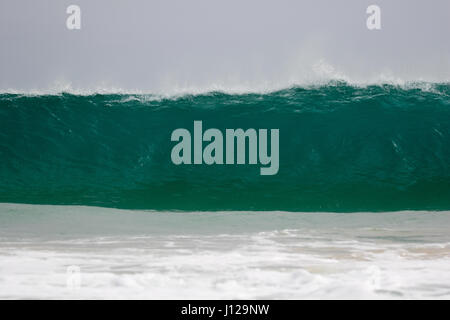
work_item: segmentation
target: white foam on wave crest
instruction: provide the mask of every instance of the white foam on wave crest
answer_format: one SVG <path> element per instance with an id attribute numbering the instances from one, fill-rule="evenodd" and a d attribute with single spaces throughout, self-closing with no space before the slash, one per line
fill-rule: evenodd
<path id="1" fill-rule="evenodd" d="M 157 84 L 148 88 L 130 88 L 126 86 L 115 85 L 105 82 L 87 87 L 76 85 L 69 81 L 63 80 L 53 82 L 49 87 L 25 90 L 12 88 L 0 89 L 0 93 L 32 96 L 47 95 L 60 95 L 64 93 L 75 95 L 86 96 L 99 94 L 104 95 L 111 94 L 148 96 L 148 99 L 165 99 L 176 98 L 188 95 L 199 95 L 217 92 L 228 94 L 265 94 L 295 87 L 302 87 L 306 88 L 336 85 L 336 83 L 357 87 L 389 85 L 407 89 L 416 89 L 439 92 L 435 90 L 435 84 L 450 84 L 450 78 L 446 79 L 416 78 L 399 77 L 389 70 L 383 70 L 377 73 L 363 77 L 357 76 L 351 76 L 323 59 L 319 59 L 305 66 L 305 63 L 294 64 L 289 67 L 287 72 L 283 72 L 279 76 L 268 79 L 263 77 L 248 78 L 237 75 L 210 79 L 204 82 L 198 81 L 181 81 L 174 77 L 166 77 Z"/>

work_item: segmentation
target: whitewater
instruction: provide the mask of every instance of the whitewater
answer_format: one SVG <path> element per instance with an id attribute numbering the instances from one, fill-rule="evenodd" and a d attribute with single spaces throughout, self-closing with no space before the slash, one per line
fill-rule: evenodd
<path id="1" fill-rule="evenodd" d="M 164 212 L 125 210 L 91 207 L 0 204 L 0 298 L 7 299 L 23 298 L 76 299 L 86 298 L 137 299 L 314 299 L 366 299 L 450 299 L 450 233 L 450 212 L 420 212 L 346 213 L 238 212 Z M 81 276 L 79 287 L 74 288 L 67 285 L 68 276 L 67 267 L 78 266 Z"/>

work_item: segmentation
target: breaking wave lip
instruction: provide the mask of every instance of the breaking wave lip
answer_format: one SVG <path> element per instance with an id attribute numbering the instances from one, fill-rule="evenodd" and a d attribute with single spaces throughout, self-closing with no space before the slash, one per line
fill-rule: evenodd
<path id="1" fill-rule="evenodd" d="M 433 90 L 438 85 L 450 85 L 450 74 L 446 76 L 402 76 L 388 69 L 379 70 L 374 73 L 358 76 L 350 75 L 341 68 L 328 62 L 322 58 L 313 61 L 303 61 L 300 66 L 295 65 L 286 72 L 268 78 L 263 76 L 255 79 L 249 78 L 244 74 L 240 77 L 233 77 L 229 79 L 212 74 L 210 79 L 205 82 L 197 82 L 194 78 L 184 81 L 180 81 L 175 78 L 164 79 L 150 87 L 146 88 L 128 87 L 106 80 L 87 86 L 73 84 L 70 79 L 60 78 L 45 86 L 33 89 L 5 88 L 0 88 L 0 94 L 11 94 L 31 96 L 39 96 L 69 94 L 80 96 L 103 95 L 136 95 L 147 96 L 152 99 L 174 99 L 185 96 L 194 96 L 215 93 L 220 93 L 234 95 L 259 94 L 268 94 L 293 88 L 300 88 L 311 89 L 339 85 L 364 88 L 371 86 L 382 86 L 386 85 L 398 87 L 402 89 L 420 89 L 426 91 Z"/>
<path id="2" fill-rule="evenodd" d="M 450 85 L 450 81 L 440 81 L 410 80 L 406 81 L 399 79 L 386 79 L 378 81 L 354 81 L 344 78 L 330 78 L 317 81 L 301 82 L 291 82 L 283 84 L 243 85 L 235 85 L 213 84 L 206 86 L 185 86 L 175 85 L 168 89 L 145 90 L 137 89 L 127 89 L 119 87 L 109 86 L 102 86 L 90 88 L 77 88 L 69 84 L 58 84 L 48 89 L 33 89 L 29 90 L 13 89 L 0 89 L 0 95 L 35 96 L 58 96 L 66 94 L 77 96 L 114 95 L 144 96 L 150 100 L 178 99 L 187 96 L 197 96 L 218 93 L 230 95 L 269 94 L 296 88 L 311 89 L 319 89 L 324 87 L 345 86 L 356 88 L 379 87 L 387 86 L 407 90 L 412 90 L 417 89 L 426 92 L 432 92 L 438 94 L 443 93 L 436 87 Z"/>

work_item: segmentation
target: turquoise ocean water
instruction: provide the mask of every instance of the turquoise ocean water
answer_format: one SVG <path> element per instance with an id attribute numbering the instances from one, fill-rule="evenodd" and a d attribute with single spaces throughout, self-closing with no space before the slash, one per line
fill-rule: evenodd
<path id="1" fill-rule="evenodd" d="M 303 88 L 298 87 L 262 94 L 228 94 L 219 92 L 166 98 L 143 94 L 41 95 L 0 94 L 0 202 L 42 204 L 87 205 L 131 209 L 180 210 L 263 210 L 355 212 L 360 211 L 425 210 L 446 210 L 450 208 L 450 88 L 449 84 L 425 84 L 408 87 L 385 85 L 358 87 L 338 82 L 327 85 Z M 202 120 L 204 128 L 280 129 L 280 169 L 276 176 L 263 176 L 259 174 L 260 165 L 174 165 L 170 159 L 170 152 L 175 143 L 170 141 L 170 134 L 177 128 L 186 128 L 193 132 L 193 120 Z"/>

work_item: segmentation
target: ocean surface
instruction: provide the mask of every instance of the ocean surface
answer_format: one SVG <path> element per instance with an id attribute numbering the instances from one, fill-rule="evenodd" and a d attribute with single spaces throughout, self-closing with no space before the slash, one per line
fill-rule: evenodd
<path id="1" fill-rule="evenodd" d="M 213 92 L 168 96 L 140 93 L 4 93 L 0 94 L 0 298 L 231 298 L 325 298 L 450 299 L 450 87 L 449 83 L 386 84 L 355 86 L 340 81 L 326 84 L 255 93 Z M 280 129 L 280 166 L 278 174 L 264 177 L 259 174 L 260 165 L 174 165 L 169 157 L 175 142 L 170 141 L 172 130 L 185 127 L 192 132 L 194 120 L 201 120 L 204 128 Z M 68 285 L 73 266 L 78 271 L 79 286 Z"/>
<path id="2" fill-rule="evenodd" d="M 69 205 L 87 205 L 128 209 L 187 210 L 331 211 L 336 212 L 412 210 L 450 210 L 450 84 L 425 84 L 410 86 L 379 85 L 358 87 L 338 82 L 333 84 L 305 88 L 297 87 L 269 93 L 230 94 L 217 92 L 166 98 L 142 94 L 40 95 L 0 94 L 0 202 Z M 280 167 L 277 176 L 263 176 L 259 175 L 260 165 L 174 165 L 169 157 L 174 143 L 169 139 L 176 128 L 186 128 L 193 132 L 193 120 L 202 120 L 205 128 L 280 129 Z"/>
<path id="3" fill-rule="evenodd" d="M 146 299 L 313 299 L 450 299 L 450 212 L 433 212 L 415 211 L 364 213 L 234 212 L 173 212 L 126 210 L 92 207 L 0 204 L 0 298 L 12 299 L 23 298 L 101 299 L 105 298 Z M 78 282 L 70 282 L 73 267 L 78 268 Z"/>

